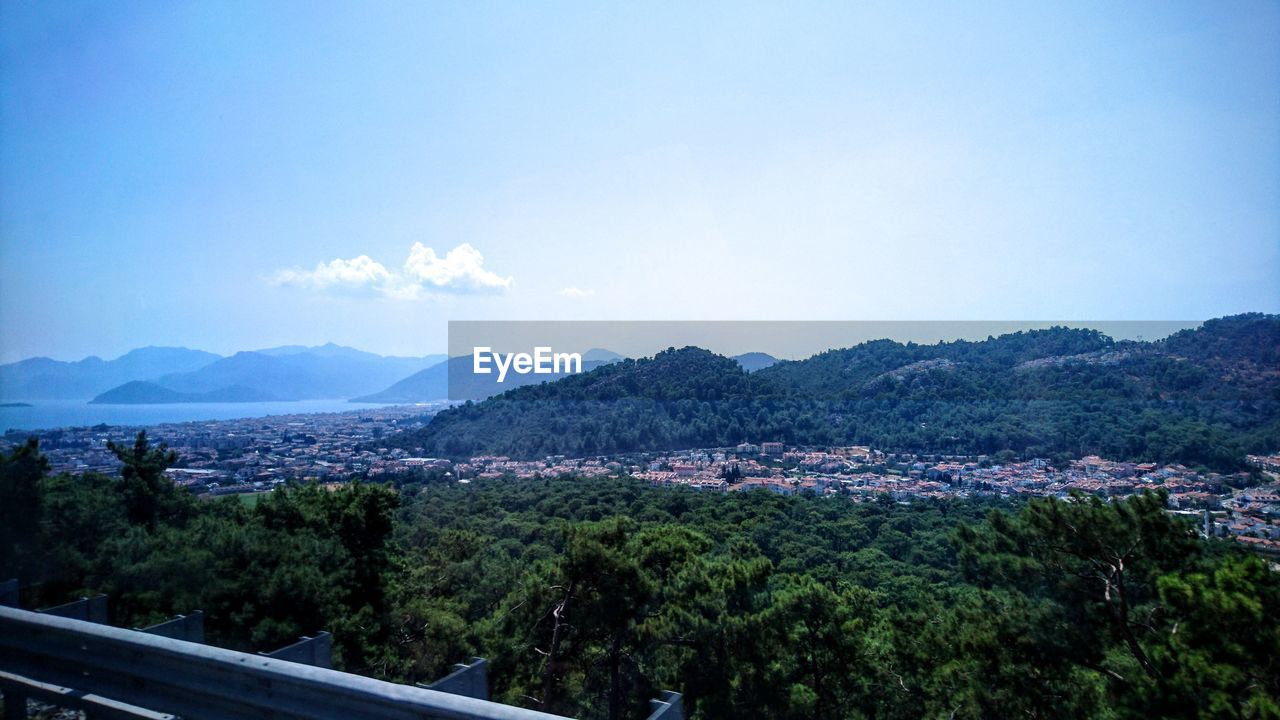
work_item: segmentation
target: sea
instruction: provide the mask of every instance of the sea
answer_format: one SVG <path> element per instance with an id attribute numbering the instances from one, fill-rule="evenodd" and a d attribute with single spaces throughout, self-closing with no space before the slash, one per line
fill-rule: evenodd
<path id="1" fill-rule="evenodd" d="M 114 405 L 94 405 L 82 400 L 31 401 L 31 407 L 0 407 L 0 431 L 13 430 L 37 430 L 105 424 L 115 426 L 149 426 L 168 423 L 209 420 L 225 420 L 294 414 L 347 412 L 389 406 L 385 404 L 349 402 L 344 399 L 241 403 L 193 403 Z"/>

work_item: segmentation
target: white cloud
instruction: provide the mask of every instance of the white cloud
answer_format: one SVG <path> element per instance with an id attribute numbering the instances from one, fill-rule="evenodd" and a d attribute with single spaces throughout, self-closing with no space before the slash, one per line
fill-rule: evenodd
<path id="1" fill-rule="evenodd" d="M 297 268 L 278 271 L 273 278 L 273 284 L 301 287 L 316 290 L 327 290 L 350 291 L 376 290 L 392 282 L 392 275 L 384 266 L 364 254 L 350 260 L 336 259 L 326 264 L 320 262 L 312 272 Z"/>
<path id="2" fill-rule="evenodd" d="M 583 289 L 575 287 L 567 287 L 560 290 L 558 294 L 564 297 L 578 300 L 585 299 L 594 295 L 595 291 L 592 289 Z"/>
<path id="3" fill-rule="evenodd" d="M 351 259 L 335 259 L 327 263 L 318 263 L 314 270 L 295 268 L 277 271 L 270 279 L 272 284 L 338 294 L 374 295 L 395 299 L 415 299 L 431 293 L 500 293 L 511 285 L 513 278 L 499 276 L 483 267 L 484 259 L 480 252 L 468 243 L 460 244 L 441 257 L 431 248 L 415 242 L 401 271 L 393 271 L 364 254 Z"/>
<path id="4" fill-rule="evenodd" d="M 502 291 L 512 283 L 512 277 L 502 277 L 483 268 L 484 256 L 470 244 L 464 243 L 451 250 L 442 258 L 437 256 L 433 249 L 416 242 L 410 250 L 409 256 L 404 265 L 404 272 L 407 277 L 425 285 L 429 288 L 480 291 Z"/>

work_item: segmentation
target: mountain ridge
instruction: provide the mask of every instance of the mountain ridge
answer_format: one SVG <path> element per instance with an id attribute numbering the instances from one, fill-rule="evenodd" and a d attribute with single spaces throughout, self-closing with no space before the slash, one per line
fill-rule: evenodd
<path id="1" fill-rule="evenodd" d="M 550 382 L 566 377 L 566 373 L 537 375 L 509 373 L 502 383 L 498 383 L 495 375 L 480 377 L 471 372 L 472 356 L 464 355 L 452 358 L 421 370 L 377 392 L 352 398 L 349 402 L 372 403 L 421 403 L 448 399 L 463 400 L 483 400 L 511 389 Z M 619 360 L 595 359 L 590 360 L 583 358 L 582 369 L 584 373 Z"/>
<path id="2" fill-rule="evenodd" d="M 355 351 L 320 354 L 301 352 L 273 355 L 255 351 L 243 351 L 192 372 L 164 375 L 155 380 L 156 384 L 180 393 L 208 393 L 231 387 L 241 386 L 281 400 L 298 400 L 353 397 L 385 387 L 432 364 L 438 356 L 419 358 L 392 358 Z"/>
<path id="3" fill-rule="evenodd" d="M 236 385 L 200 393 L 188 393 L 178 392 L 149 381 L 131 381 L 94 397 L 88 404 L 108 404 L 117 405 L 140 404 L 207 403 L 240 403 L 273 401 L 279 399 L 250 387 Z"/>
<path id="4" fill-rule="evenodd" d="M 587 455 L 691 447 L 726 447 L 748 440 L 776 439 L 795 445 L 867 444 L 911 451 L 978 454 L 1008 449 L 1028 455 L 1083 454 L 1239 468 L 1245 454 L 1280 447 L 1280 343 L 1280 316 L 1256 313 L 1218 319 L 1156 342 L 1117 341 L 1097 331 L 1063 328 L 1017 332 L 986 340 L 919 345 L 880 340 L 822 353 L 801 361 L 784 361 L 750 374 L 734 361 L 699 348 L 669 349 L 650 358 L 623 361 L 551 383 L 515 389 L 484 401 L 440 412 L 426 427 L 398 438 L 396 444 L 432 455 L 501 454 L 530 458 L 555 454 Z M 1027 361 L 1091 354 L 1121 353 L 1110 364 L 1072 360 L 1027 368 Z"/>
<path id="5" fill-rule="evenodd" d="M 134 349 L 112 360 L 104 360 L 94 354 L 78 361 L 59 361 L 44 357 L 31 358 L 0 366 L 0 400 L 39 400 L 88 399 L 122 383 L 133 380 L 153 378 L 165 372 L 195 370 L 221 358 L 218 354 L 181 347 L 148 346 Z"/>
<path id="6" fill-rule="evenodd" d="M 761 352 L 749 352 L 730 357 L 734 360 L 748 372 L 755 372 L 772 366 L 778 363 L 779 359 L 769 354 Z"/>
<path id="7" fill-rule="evenodd" d="M 342 398 L 377 390 L 445 358 L 444 354 L 419 357 L 384 356 L 332 343 L 315 346 L 283 346 L 256 351 L 242 351 L 228 356 L 180 347 L 146 347 L 134 349 L 110 361 L 93 355 L 77 361 L 59 361 L 43 357 L 31 358 L 0 366 L 0 401 L 33 400 L 91 400 L 99 404 L 110 404 L 119 399 L 134 404 L 140 396 L 153 398 L 155 402 L 191 402 L 187 395 L 218 399 L 196 399 L 201 402 L 261 401 L 265 399 L 297 400 Z M 146 389 L 133 383 L 150 383 Z"/>

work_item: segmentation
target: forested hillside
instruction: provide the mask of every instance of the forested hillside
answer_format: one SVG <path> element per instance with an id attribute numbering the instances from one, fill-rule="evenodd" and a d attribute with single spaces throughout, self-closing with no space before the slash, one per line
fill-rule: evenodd
<path id="1" fill-rule="evenodd" d="M 657 489 L 629 480 L 494 480 L 465 485 L 429 475 L 402 478 L 395 486 L 353 483 L 330 489 L 308 486 L 276 491 L 251 507 L 234 498 L 200 502 L 165 481 L 161 471 L 175 458 L 141 438 L 114 450 L 124 463 L 121 477 L 49 475 L 34 442 L 0 459 L 0 576 L 20 578 L 27 607 L 53 604 L 87 593 L 108 593 L 116 625 L 137 626 L 196 608 L 205 610 L 209 642 L 252 651 L 277 647 L 303 633 L 331 630 L 339 668 L 395 680 L 430 681 L 473 654 L 489 658 L 496 699 L 581 718 L 643 718 L 656 689 L 680 690 L 692 718 L 914 719 L 921 718 L 1275 718 L 1280 710 L 1280 578 L 1265 562 L 1226 541 L 1198 539 L 1192 524 L 1166 514 L 1159 494 L 1108 503 L 1093 499 L 1002 505 L 965 501 L 851 503 L 843 499 Z"/>
<path id="2" fill-rule="evenodd" d="M 697 348 L 670 349 L 647 359 L 629 360 L 547 384 L 520 389 L 440 413 L 425 429 L 400 438 L 400 445 L 443 456 L 495 453 L 528 458 L 550 454 L 587 455 L 647 450 L 734 445 L 744 441 L 778 440 L 794 445 L 865 444 L 897 452 L 992 453 L 1007 449 L 1029 456 L 1060 453 L 1238 469 L 1246 452 L 1265 452 L 1280 447 L 1280 316 L 1252 314 L 1220 319 L 1156 342 L 1115 341 L 1097 331 L 1061 328 L 1016 333 L 982 341 L 916 345 L 882 340 L 824 353 L 802 361 L 785 361 L 749 374 L 731 360 Z"/>

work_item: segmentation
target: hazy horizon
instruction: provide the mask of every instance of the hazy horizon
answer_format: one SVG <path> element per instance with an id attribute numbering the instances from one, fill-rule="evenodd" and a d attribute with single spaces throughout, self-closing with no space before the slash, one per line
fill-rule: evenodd
<path id="1" fill-rule="evenodd" d="M 1016 332 L 1057 327 L 1095 329 L 1115 340 L 1157 341 L 1179 331 L 1199 327 L 1202 321 L 922 321 L 457 321 L 449 323 L 447 348 L 400 357 L 467 356 L 478 343 L 502 352 L 525 351 L 537 345 L 552 345 L 559 350 L 575 351 L 604 350 L 632 358 L 647 357 L 669 347 L 698 346 L 729 357 L 760 351 L 780 359 L 802 359 L 829 350 L 842 349 L 877 340 L 928 345 L 960 341 L 975 341 Z M 363 348 L 328 341 L 308 346 L 294 345 L 248 348 L 219 352 L 203 347 L 172 345 L 146 345 L 115 355 L 94 354 L 68 358 L 32 356 L 22 360 L 45 358 L 63 362 L 77 362 L 94 357 L 111 362 L 137 350 L 164 348 L 211 352 L 224 358 L 243 352 L 269 352 L 288 348 L 317 349 L 333 346 L 392 357 Z"/>

